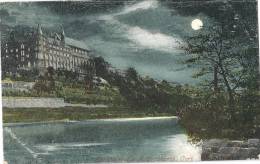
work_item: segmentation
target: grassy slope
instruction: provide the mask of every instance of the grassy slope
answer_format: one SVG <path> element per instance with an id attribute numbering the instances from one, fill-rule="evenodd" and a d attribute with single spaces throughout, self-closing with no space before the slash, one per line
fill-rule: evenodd
<path id="1" fill-rule="evenodd" d="M 59 89 L 53 93 L 44 93 L 38 94 L 33 90 L 27 93 L 14 90 L 7 91 L 3 92 L 3 96 L 7 96 L 19 98 L 32 97 L 55 97 L 64 98 L 66 102 L 72 103 L 93 104 L 105 104 L 111 107 L 107 108 L 94 108 L 72 107 L 57 108 L 53 109 L 43 108 L 16 108 L 18 109 L 4 108 L 3 111 L 3 119 L 4 123 L 25 122 L 38 122 L 45 121 L 68 120 L 80 120 L 93 119 L 116 118 L 127 118 L 142 117 L 165 116 L 170 116 L 175 114 L 164 111 L 159 112 L 155 110 L 142 109 L 138 110 L 136 109 L 132 109 L 128 106 L 126 101 L 119 91 L 117 87 L 102 87 L 95 89 L 91 92 L 87 92 L 82 86 L 72 87 L 68 86 L 64 86 Z"/>

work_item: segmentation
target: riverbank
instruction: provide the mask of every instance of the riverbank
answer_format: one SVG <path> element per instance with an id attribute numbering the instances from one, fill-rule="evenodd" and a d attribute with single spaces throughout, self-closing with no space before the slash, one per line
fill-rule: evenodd
<path id="1" fill-rule="evenodd" d="M 146 121 L 150 121 L 163 120 L 161 119 L 168 120 L 175 120 L 173 121 L 178 122 L 178 117 L 176 116 L 156 116 L 154 117 L 148 117 L 130 118 L 114 118 L 96 119 L 90 119 L 78 121 L 74 120 L 62 120 L 38 122 L 27 122 L 9 123 L 4 123 L 3 125 L 4 127 L 8 127 L 24 125 L 36 125 L 47 124 L 64 123 L 77 123 L 96 122 L 102 121 L 103 122 L 124 122 L 139 121 L 143 122 Z"/>
<path id="2" fill-rule="evenodd" d="M 259 139 L 253 138 L 255 139 L 241 140 L 235 140 L 219 139 L 215 139 L 207 140 L 203 142 L 202 149 L 201 160 L 205 161 L 212 160 L 239 160 L 256 159 L 260 159 L 260 139 Z"/>
<path id="3" fill-rule="evenodd" d="M 66 121 L 79 121 L 91 119 L 99 119 L 132 118 L 156 117 L 170 116 L 174 115 L 172 113 L 162 112 L 158 112 L 150 110 L 136 110 L 124 107 L 111 107 L 103 108 L 99 107 L 95 108 L 90 108 L 74 106 L 74 107 L 51 108 L 3 108 L 3 123 L 17 123 L 21 122 L 25 123 L 38 122 L 61 121 L 65 120 Z"/>

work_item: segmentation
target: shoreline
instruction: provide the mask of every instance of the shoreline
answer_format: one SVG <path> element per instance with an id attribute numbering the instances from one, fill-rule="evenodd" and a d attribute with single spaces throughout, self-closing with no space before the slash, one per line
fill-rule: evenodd
<path id="1" fill-rule="evenodd" d="M 12 123 L 29 123 L 36 122 L 34 123 L 41 122 L 72 122 L 90 120 L 102 120 L 106 121 L 110 119 L 116 120 L 118 121 L 124 119 L 125 121 L 130 120 L 144 118 L 148 119 L 151 118 L 163 118 L 167 117 L 176 116 L 176 114 L 165 111 L 157 111 L 159 112 L 148 110 L 139 110 L 127 108 L 118 107 L 98 108 L 71 107 L 65 107 L 61 108 L 18 108 L 20 109 L 14 108 L 3 108 L 3 124 Z"/>
<path id="2" fill-rule="evenodd" d="M 176 119 L 178 123 L 178 117 L 176 116 L 156 116 L 154 117 L 138 117 L 120 118 L 113 118 L 95 119 L 77 120 L 65 120 L 67 119 L 61 120 L 48 121 L 30 122 L 17 122 L 3 123 L 3 127 L 15 126 L 30 125 L 44 124 L 61 123 L 72 123 L 89 122 L 103 121 L 106 122 L 115 121 L 119 122 L 136 121 L 143 121 L 152 120 L 169 119 Z"/>

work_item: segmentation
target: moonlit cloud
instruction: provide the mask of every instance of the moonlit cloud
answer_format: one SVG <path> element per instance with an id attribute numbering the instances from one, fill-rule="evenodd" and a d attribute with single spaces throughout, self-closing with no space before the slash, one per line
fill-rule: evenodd
<path id="1" fill-rule="evenodd" d="M 127 14 L 133 12 L 137 10 L 145 10 L 158 7 L 158 2 L 155 0 L 148 0 L 144 1 L 134 4 L 130 6 L 126 6 L 122 11 L 116 14 L 116 15 L 120 15 Z"/>
<path id="2" fill-rule="evenodd" d="M 142 46 L 146 48 L 159 50 L 164 51 L 172 51 L 177 49 L 178 45 L 178 41 L 172 37 L 161 33 L 153 33 L 147 30 L 143 29 L 142 29 L 139 27 L 133 27 L 128 29 L 128 38 L 137 44 Z"/>
<path id="3" fill-rule="evenodd" d="M 126 32 L 125 37 L 134 43 L 140 48 L 145 48 L 152 49 L 169 52 L 174 51 L 178 48 L 178 41 L 179 43 L 181 42 L 171 36 L 161 33 L 158 32 L 154 33 L 149 31 L 149 30 L 136 26 L 131 26 L 123 23 L 117 20 L 116 16 L 127 14 L 139 10 L 144 10 L 156 8 L 158 7 L 158 2 L 155 0 L 146 0 L 148 1 L 144 1 L 131 5 L 123 7 L 125 8 L 120 12 L 112 14 L 99 16 L 98 20 L 103 20 L 107 21 L 107 23 L 111 25 L 112 24 L 118 26 L 117 30 L 121 30 L 123 34 L 124 33 Z"/>
<path id="4" fill-rule="evenodd" d="M 145 10 L 155 8 L 159 7 L 158 6 L 158 2 L 155 0 L 145 0 L 147 1 L 143 1 L 132 5 L 128 5 L 123 8 L 125 9 L 123 9 L 119 12 L 111 14 L 103 15 L 99 16 L 98 19 L 99 20 L 110 20 L 114 19 L 114 17 L 122 15 L 128 14 L 135 11 L 140 10 Z"/>

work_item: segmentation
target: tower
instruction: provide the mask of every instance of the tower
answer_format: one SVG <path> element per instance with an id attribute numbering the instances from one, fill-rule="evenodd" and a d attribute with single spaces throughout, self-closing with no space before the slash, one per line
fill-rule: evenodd
<path id="1" fill-rule="evenodd" d="M 44 52 L 42 51 L 44 39 L 43 41 L 43 32 L 40 24 L 38 24 L 37 29 L 35 40 L 36 42 L 35 47 L 36 45 L 35 57 L 37 60 L 36 62 L 35 60 L 35 65 L 36 65 L 40 75 L 43 75 L 45 70 L 44 67 Z"/>
<path id="2" fill-rule="evenodd" d="M 38 24 L 37 31 L 37 35 L 43 35 L 42 29 L 40 24 Z"/>
<path id="3" fill-rule="evenodd" d="M 10 33 L 10 39 L 11 41 L 15 41 L 15 33 L 16 32 L 12 31 Z"/>
<path id="4" fill-rule="evenodd" d="M 61 35 L 60 33 L 61 38 L 61 42 L 64 46 L 65 42 L 65 33 L 62 25 L 61 27 Z"/>

